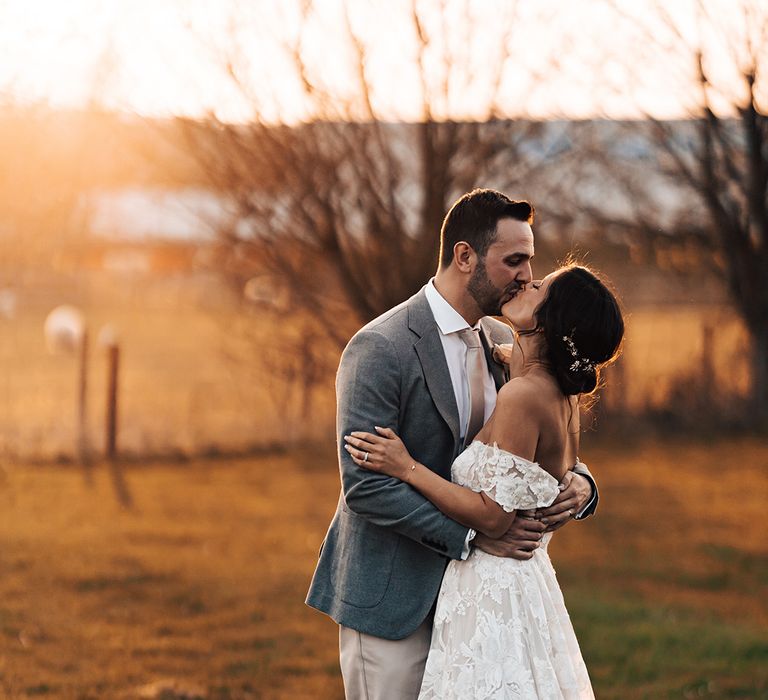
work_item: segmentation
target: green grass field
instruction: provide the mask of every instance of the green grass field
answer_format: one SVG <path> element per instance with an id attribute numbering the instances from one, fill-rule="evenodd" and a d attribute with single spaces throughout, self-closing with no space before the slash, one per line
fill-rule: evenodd
<path id="1" fill-rule="evenodd" d="M 342 698 L 335 624 L 302 604 L 317 551 L 337 498 L 338 481 L 333 455 L 309 451 L 236 460 L 149 463 L 126 472 L 137 505 L 132 512 L 120 511 L 103 468 L 89 488 L 75 467 L 3 464 L 0 499 L 0 695 L 5 698 L 100 698 L 181 697 L 161 688 L 177 687 L 213 700 L 259 698 Z M 582 456 L 598 475 L 602 496 L 599 517 L 564 527 L 551 546 L 552 554 L 599 698 L 755 698 L 768 696 L 768 556 L 765 496 L 768 491 L 768 446 L 755 440 L 695 444 L 586 445 Z"/>

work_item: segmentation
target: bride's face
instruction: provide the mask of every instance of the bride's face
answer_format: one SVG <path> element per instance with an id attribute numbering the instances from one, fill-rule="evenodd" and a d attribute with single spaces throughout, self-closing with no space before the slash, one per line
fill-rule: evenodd
<path id="1" fill-rule="evenodd" d="M 527 285 L 524 290 L 520 292 L 501 308 L 502 316 L 511 323 L 517 331 L 535 329 L 535 313 L 537 309 L 546 298 L 549 286 L 554 278 L 558 273 L 554 271 L 541 280 L 534 280 Z"/>

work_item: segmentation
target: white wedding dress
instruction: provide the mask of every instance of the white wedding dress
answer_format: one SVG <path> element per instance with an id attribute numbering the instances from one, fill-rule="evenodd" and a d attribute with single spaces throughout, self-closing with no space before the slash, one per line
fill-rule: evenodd
<path id="1" fill-rule="evenodd" d="M 492 556 L 474 548 L 467 561 L 449 561 L 438 597 L 430 649 L 418 700 L 485 700 L 538 699 L 545 700 L 594 698 L 588 675 L 547 549 L 551 534 L 546 534 L 531 560 L 523 561 Z M 475 441 L 454 461 L 451 480 L 478 492 L 486 492 L 507 511 L 537 508 L 549 505 L 558 495 L 558 481 L 538 465 L 499 448 Z"/>

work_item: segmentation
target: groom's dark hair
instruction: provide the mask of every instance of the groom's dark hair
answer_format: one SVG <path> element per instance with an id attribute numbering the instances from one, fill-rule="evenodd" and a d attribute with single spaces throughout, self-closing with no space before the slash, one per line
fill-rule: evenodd
<path id="1" fill-rule="evenodd" d="M 454 255 L 453 250 L 456 243 L 463 241 L 469 244 L 481 259 L 485 257 L 489 247 L 495 240 L 498 220 L 505 218 L 510 218 L 532 224 L 535 212 L 533 205 L 527 201 L 518 201 L 512 200 L 502 193 L 491 189 L 475 189 L 459 198 L 447 213 L 442 225 L 440 239 L 440 264 L 444 269 L 451 264 Z"/>

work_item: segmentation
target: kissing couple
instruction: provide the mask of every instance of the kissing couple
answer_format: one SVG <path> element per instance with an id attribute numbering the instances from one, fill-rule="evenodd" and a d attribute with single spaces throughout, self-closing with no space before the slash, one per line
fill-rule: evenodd
<path id="1" fill-rule="evenodd" d="M 586 267 L 569 264 L 534 282 L 530 265 L 534 255 L 533 206 L 486 188 L 464 194 L 447 213 L 441 231 L 438 271 L 418 293 L 357 331 L 342 354 L 337 376 L 337 432 L 342 493 L 321 550 L 306 602 L 339 623 L 340 661 L 347 700 L 593 699 L 590 680 L 546 549 L 553 532 L 567 523 L 593 514 L 599 501 L 595 481 L 579 457 L 579 397 L 597 389 L 601 368 L 617 356 L 625 328 L 618 302 L 602 281 Z"/>

